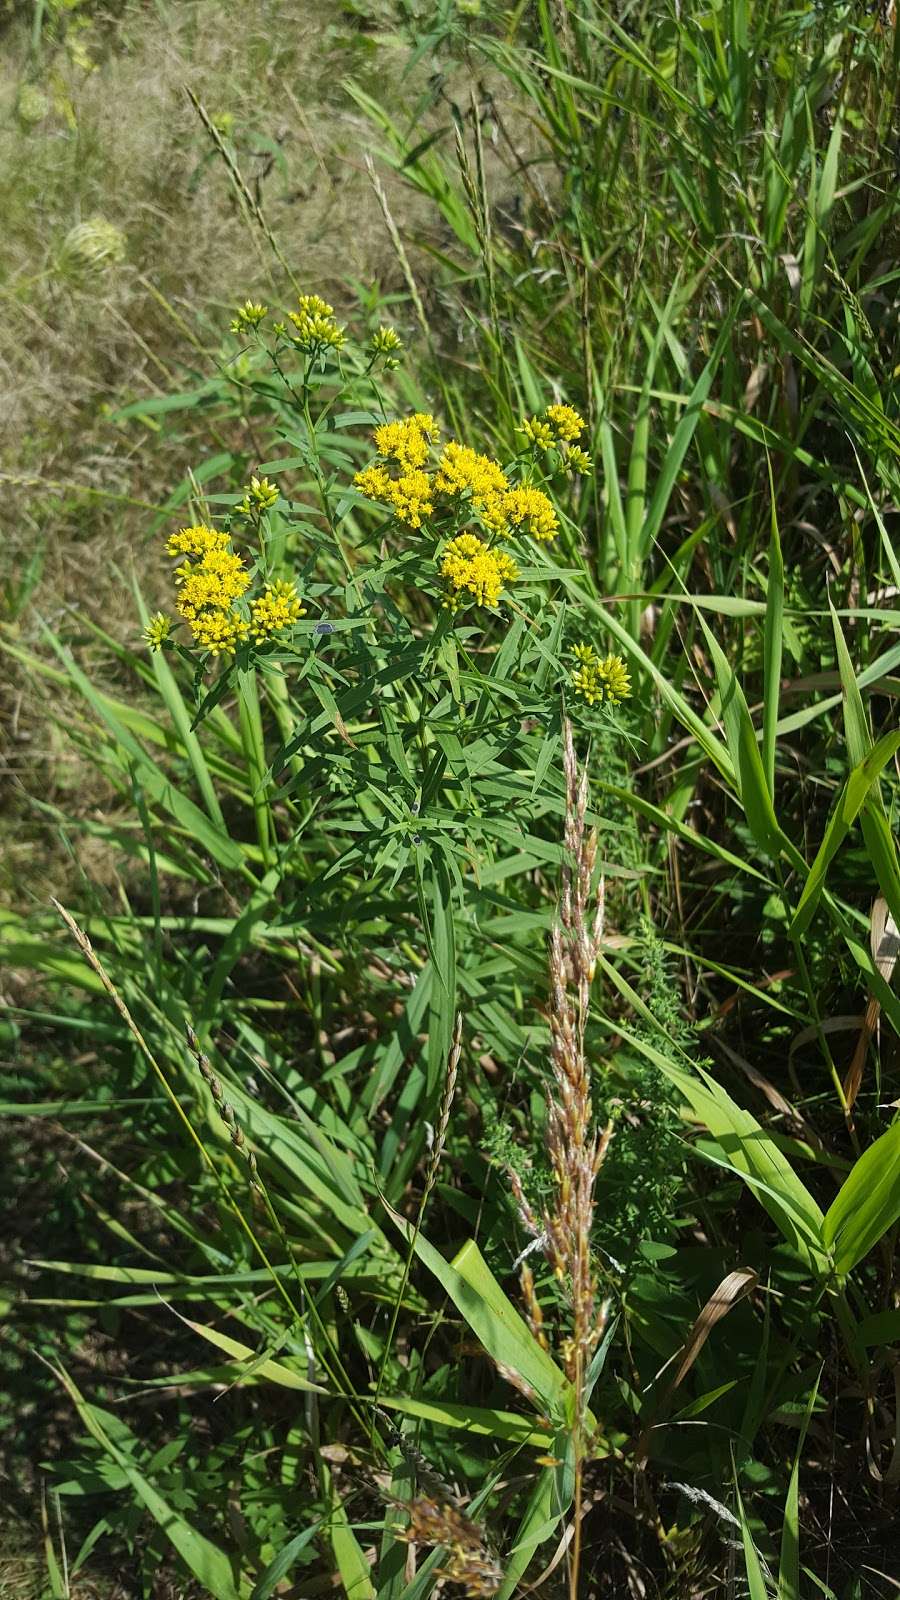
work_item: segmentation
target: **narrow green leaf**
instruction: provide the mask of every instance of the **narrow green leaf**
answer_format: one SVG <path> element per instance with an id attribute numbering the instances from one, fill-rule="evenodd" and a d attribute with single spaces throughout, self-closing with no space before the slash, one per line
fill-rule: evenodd
<path id="1" fill-rule="evenodd" d="M 474 1241 L 468 1241 L 449 1264 L 424 1236 L 389 1206 L 382 1195 L 382 1202 L 405 1237 L 414 1242 L 416 1253 L 438 1280 L 484 1347 L 496 1362 L 513 1370 L 535 1394 L 551 1416 L 562 1414 L 569 1385 L 564 1375 L 548 1353 L 537 1343 L 526 1324 L 493 1276 Z"/>
<path id="2" fill-rule="evenodd" d="M 801 935 L 808 925 L 823 888 L 828 867 L 865 802 L 872 786 L 900 746 L 900 732 L 884 735 L 859 765 L 852 771 L 837 800 L 815 859 L 810 870 L 791 925 L 791 935 Z"/>
<path id="3" fill-rule="evenodd" d="M 294 1536 L 278 1553 L 267 1566 L 254 1586 L 249 1600 L 268 1600 L 277 1586 L 287 1574 L 303 1550 L 312 1540 L 321 1527 L 321 1523 L 316 1523 L 311 1527 Z"/>
<path id="4" fill-rule="evenodd" d="M 755 1545 L 738 1486 L 735 1484 L 736 1503 L 741 1529 L 746 1571 L 750 1600 L 769 1600 L 760 1557 Z"/>
<path id="5" fill-rule="evenodd" d="M 524 1514 L 518 1528 L 515 1541 L 505 1559 L 505 1577 L 496 1594 L 496 1600 L 508 1600 L 515 1594 L 521 1580 L 540 1546 L 551 1536 L 563 1513 L 561 1508 L 556 1508 L 556 1470 L 552 1467 L 545 1467 L 535 1483 Z"/>
<path id="6" fill-rule="evenodd" d="M 122 1471 L 137 1497 L 149 1512 L 203 1588 L 217 1600 L 246 1600 L 250 1586 L 243 1580 L 235 1580 L 231 1563 L 225 1553 L 195 1529 L 158 1493 L 149 1480 L 136 1466 L 132 1457 L 114 1443 L 102 1424 L 94 1408 L 84 1398 L 69 1375 L 60 1367 L 53 1368 L 69 1394 L 87 1431 Z"/>
<path id="7" fill-rule="evenodd" d="M 819 1378 L 817 1378 L 810 1395 L 802 1423 L 786 1499 L 783 1519 L 778 1581 L 778 1600 L 802 1600 L 800 1585 L 799 1470 L 803 1447 L 818 1392 Z"/>
<path id="8" fill-rule="evenodd" d="M 763 766 L 769 794 L 774 805 L 775 783 L 776 732 L 779 710 L 783 631 L 784 593 L 784 570 L 776 508 L 775 488 L 772 474 L 771 461 L 767 458 L 770 492 L 771 526 L 763 651 L 764 659 L 764 689 L 762 751 Z"/>

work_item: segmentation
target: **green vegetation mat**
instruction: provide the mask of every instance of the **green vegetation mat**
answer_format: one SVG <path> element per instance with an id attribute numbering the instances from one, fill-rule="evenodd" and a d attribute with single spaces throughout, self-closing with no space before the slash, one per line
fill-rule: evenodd
<path id="1" fill-rule="evenodd" d="M 897 30 L 894 6 L 752 0 L 310 3 L 38 0 L 0 6 L 4 440 L 0 628 L 4 785 L 0 829 L 3 1244 L 0 1456 L 10 1513 L 0 1537 L 0 1595 L 422 1600 L 429 1595 L 885 1600 L 898 1589 L 900 1148 L 898 779 L 900 411 Z"/>

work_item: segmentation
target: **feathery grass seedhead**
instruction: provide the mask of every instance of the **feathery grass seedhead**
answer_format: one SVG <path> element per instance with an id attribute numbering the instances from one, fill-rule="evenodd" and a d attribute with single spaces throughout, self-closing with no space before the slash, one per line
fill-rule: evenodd
<path id="1" fill-rule="evenodd" d="M 436 1180 L 448 1130 L 450 1114 L 455 1094 L 462 1043 L 462 1014 L 458 1013 L 456 1019 L 450 1051 L 447 1064 L 447 1072 L 435 1135 L 425 1181 L 422 1205 L 426 1203 Z"/>
<path id="2" fill-rule="evenodd" d="M 571 1330 L 561 1345 L 567 1374 L 579 1391 L 593 1349 L 602 1332 L 606 1314 L 597 1302 L 597 1287 L 591 1261 L 594 1185 L 611 1137 L 611 1126 L 599 1134 L 593 1127 L 590 1081 L 584 1042 L 591 986 L 602 941 L 604 922 L 604 883 L 594 884 L 598 840 L 596 830 L 587 826 L 588 783 L 586 770 L 579 770 L 570 722 L 565 721 L 563 733 L 564 772 L 566 781 L 565 858 L 558 918 L 552 930 L 549 947 L 551 1064 L 552 1086 L 548 1093 L 547 1148 L 555 1185 L 554 1199 L 538 1219 L 525 1199 L 517 1174 L 511 1173 L 511 1186 L 526 1228 L 543 1243 L 547 1258 L 570 1303 L 572 1317 Z M 546 1348 L 547 1338 L 530 1268 L 524 1263 L 519 1271 L 523 1297 L 534 1335 Z"/>
<path id="3" fill-rule="evenodd" d="M 541 1244 L 570 1308 L 569 1326 L 558 1347 L 574 1393 L 573 1445 L 574 1449 L 573 1535 L 569 1568 L 569 1596 L 578 1600 L 580 1574 L 583 1461 L 590 1447 L 585 1386 L 590 1359 L 606 1322 L 606 1306 L 598 1302 L 591 1252 L 595 1183 L 612 1135 L 611 1123 L 599 1135 L 593 1125 L 589 1069 L 585 1053 L 585 1035 L 591 987 L 602 942 L 604 925 L 604 886 L 602 877 L 594 884 L 598 842 L 596 830 L 587 824 L 588 782 L 586 769 L 579 770 L 570 721 L 563 725 L 563 753 L 566 788 L 565 853 L 558 918 L 552 930 L 549 945 L 551 1068 L 553 1081 L 548 1093 L 546 1145 L 556 1188 L 539 1221 L 525 1199 L 520 1181 L 512 1174 L 512 1187 L 526 1226 Z M 549 1344 L 530 1266 L 521 1261 L 520 1284 L 530 1330 L 543 1349 Z"/>

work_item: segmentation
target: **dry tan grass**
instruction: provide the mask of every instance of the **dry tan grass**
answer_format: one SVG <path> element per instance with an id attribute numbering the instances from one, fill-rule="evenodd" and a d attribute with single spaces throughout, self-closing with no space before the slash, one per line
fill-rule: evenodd
<path id="1" fill-rule="evenodd" d="M 108 622 L 121 587 L 109 567 L 132 551 L 148 516 L 140 508 L 57 490 L 58 482 L 156 503 L 198 454 L 181 423 L 166 440 L 148 440 L 143 430 L 115 428 L 106 415 L 117 401 L 182 387 L 186 365 L 203 361 L 157 295 L 214 351 L 236 297 L 284 294 L 277 270 L 240 215 L 227 176 L 184 92 L 189 85 L 214 117 L 232 116 L 242 167 L 299 278 L 342 299 L 347 279 L 390 281 L 395 269 L 385 250 L 384 226 L 361 159 L 369 135 L 338 82 L 345 71 L 376 72 L 382 93 L 401 72 L 402 42 L 353 26 L 336 1 L 202 0 L 190 5 L 127 5 L 113 28 L 90 27 L 79 39 L 99 60 L 93 72 L 72 63 L 64 49 L 52 51 L 37 75 L 28 66 L 25 22 L 7 30 L 0 86 L 0 186 L 9 197 L 0 249 L 3 316 L 0 320 L 0 384 L 5 396 L 3 472 L 41 482 L 6 486 L 0 511 L 9 561 L 21 560 L 41 537 L 49 541 L 42 588 L 45 607 L 75 599 Z M 55 266 L 70 228 L 98 214 L 125 234 L 125 260 L 83 280 Z M 14 113 L 23 83 L 32 77 L 56 105 L 41 122 L 27 130 Z M 261 137 L 277 144 L 284 168 L 249 148 Z"/>

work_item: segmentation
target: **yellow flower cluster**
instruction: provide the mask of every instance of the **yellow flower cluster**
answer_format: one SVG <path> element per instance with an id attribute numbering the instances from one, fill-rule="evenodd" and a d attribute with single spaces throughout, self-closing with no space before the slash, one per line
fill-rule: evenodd
<path id="1" fill-rule="evenodd" d="M 255 642 L 262 642 L 294 623 L 306 614 L 295 585 L 292 581 L 277 580 L 271 584 L 266 585 L 262 595 L 252 602 L 250 632 Z"/>
<path id="2" fill-rule="evenodd" d="M 518 575 L 516 563 L 506 552 L 491 550 L 478 536 L 464 532 L 448 542 L 439 570 L 449 586 L 448 606 L 455 610 L 462 601 L 463 596 L 467 591 L 477 604 L 492 606 L 497 604 L 505 585 L 514 581 Z"/>
<path id="3" fill-rule="evenodd" d="M 300 349 L 309 352 L 329 347 L 339 350 L 345 342 L 345 333 L 335 320 L 333 307 L 317 295 L 299 296 L 299 311 L 287 314 L 296 331 L 292 336 L 294 344 Z"/>
<path id="4" fill-rule="evenodd" d="M 182 554 L 200 556 L 212 551 L 227 550 L 230 542 L 228 534 L 202 524 L 183 528 L 168 538 L 166 546 L 167 552 L 173 556 Z"/>
<path id="5" fill-rule="evenodd" d="M 397 462 L 402 471 L 395 479 L 384 464 L 376 463 L 356 474 L 355 485 L 368 497 L 389 504 L 401 520 L 414 529 L 421 528 L 423 520 L 434 513 L 432 481 L 423 468 L 427 461 L 430 442 L 437 437 L 438 429 L 431 414 L 417 413 L 410 417 L 383 424 L 374 430 L 374 441 L 379 454 L 383 459 Z"/>
<path id="6" fill-rule="evenodd" d="M 273 507 L 279 498 L 279 488 L 266 477 L 260 478 L 252 476 L 249 484 L 245 488 L 243 499 L 235 508 L 236 514 L 243 516 L 256 515 Z"/>
<path id="7" fill-rule="evenodd" d="M 565 404 L 553 404 L 546 408 L 542 415 L 524 419 L 518 428 L 534 448 L 545 450 L 557 449 L 563 457 L 566 468 L 582 474 L 591 470 L 591 458 L 575 441 L 581 437 L 586 425 L 584 420 L 574 408 Z"/>
<path id="8" fill-rule="evenodd" d="M 382 324 L 373 334 L 370 341 L 370 349 L 374 355 L 380 355 L 388 358 L 388 363 L 390 367 L 396 366 L 395 354 L 403 348 L 402 340 L 393 327 Z"/>
<path id="9" fill-rule="evenodd" d="M 417 413 L 407 418 L 384 423 L 374 430 L 374 441 L 381 460 L 356 473 L 355 486 L 366 496 L 391 506 L 398 518 L 414 529 L 435 513 L 437 498 L 469 504 L 487 531 L 503 539 L 516 531 L 526 533 L 539 540 L 553 540 L 560 530 L 557 515 L 546 493 L 530 485 L 512 486 L 498 462 L 454 440 L 448 441 L 441 451 L 433 476 L 426 471 L 430 447 L 436 442 L 438 430 L 432 415 Z M 396 462 L 401 469 L 399 476 L 392 476 L 387 463 Z"/>
<path id="10" fill-rule="evenodd" d="M 194 644 L 209 651 L 215 657 L 221 653 L 233 654 L 238 645 L 246 639 L 248 631 L 248 622 L 236 611 L 225 611 L 210 608 L 192 619 L 190 623 Z"/>
<path id="11" fill-rule="evenodd" d="M 518 431 L 522 432 L 533 446 L 548 450 L 553 448 L 556 442 L 556 437 L 551 426 L 547 421 L 537 417 L 523 419 Z"/>
<path id="12" fill-rule="evenodd" d="M 240 557 L 233 553 L 228 534 L 202 524 L 182 529 L 168 539 L 167 548 L 171 555 L 184 555 L 188 557 L 176 570 L 175 578 L 178 588 L 177 609 L 190 626 L 194 642 L 215 654 L 232 651 L 248 632 L 248 623 L 234 608 L 234 603 L 243 596 L 249 585 L 250 577 Z"/>
<path id="13" fill-rule="evenodd" d="M 503 502 L 505 516 L 516 529 L 525 529 L 534 539 L 545 542 L 553 540 L 559 532 L 558 518 L 550 500 L 542 491 L 529 485 L 510 489 Z"/>
<path id="14" fill-rule="evenodd" d="M 555 404 L 546 408 L 545 417 L 559 439 L 567 443 L 571 443 L 578 439 L 584 430 L 585 426 L 584 419 L 570 406 L 563 404 Z"/>
<path id="15" fill-rule="evenodd" d="M 383 424 L 375 429 L 373 436 L 377 452 L 382 458 L 395 460 L 404 468 L 418 468 L 424 466 L 428 458 L 429 444 L 437 438 L 439 431 L 432 414 L 416 413 L 410 417 Z"/>
<path id="16" fill-rule="evenodd" d="M 230 331 L 235 334 L 241 335 L 258 328 L 267 315 L 267 308 L 260 304 L 247 299 L 243 305 L 239 307 L 235 316 L 230 325 Z"/>
<path id="17" fill-rule="evenodd" d="M 185 619 L 191 621 L 207 606 L 225 611 L 244 594 L 249 582 L 249 577 L 241 559 L 229 551 L 208 551 L 197 564 L 186 562 L 176 570 L 175 578 L 180 588 L 179 609 Z"/>
<path id="18" fill-rule="evenodd" d="M 164 643 L 170 636 L 172 624 L 171 619 L 162 612 L 157 612 L 149 620 L 144 629 L 144 639 L 151 650 L 155 652 L 161 650 Z"/>
<path id="19" fill-rule="evenodd" d="M 194 644 L 216 655 L 233 653 L 237 646 L 251 636 L 257 643 L 267 640 L 305 615 L 295 583 L 281 580 L 266 585 L 262 593 L 251 602 L 249 620 L 235 607 L 249 589 L 250 575 L 241 558 L 232 551 L 229 534 L 202 524 L 181 529 L 169 538 L 166 548 L 171 555 L 188 557 L 174 572 L 178 588 L 177 609 L 190 628 Z M 151 649 L 158 650 L 169 635 L 172 622 L 160 612 L 147 625 L 144 636 Z M 258 490 L 275 487 L 254 479 Z"/>
<path id="20" fill-rule="evenodd" d="M 401 520 L 414 529 L 420 528 L 425 518 L 434 512 L 434 504 L 431 495 L 431 480 L 426 472 L 419 469 L 408 470 L 394 480 L 384 465 L 376 464 L 356 474 L 354 482 L 361 492 L 368 497 L 389 504 Z"/>
<path id="21" fill-rule="evenodd" d="M 590 456 L 579 446 L 573 445 L 568 447 L 565 453 L 565 463 L 567 468 L 582 475 L 591 472 L 592 464 Z"/>
<path id="22" fill-rule="evenodd" d="M 488 528 L 502 536 L 506 531 L 505 499 L 510 489 L 509 481 L 497 462 L 464 445 L 450 440 L 443 450 L 435 476 L 435 489 L 440 493 L 453 497 L 468 493 L 475 508 Z"/>
<path id="23" fill-rule="evenodd" d="M 573 652 L 578 663 L 571 680 L 573 688 L 591 707 L 596 703 L 616 704 L 631 696 L 631 682 L 626 664 L 619 655 L 611 653 L 604 657 L 599 656 L 591 644 L 576 644 Z"/>

